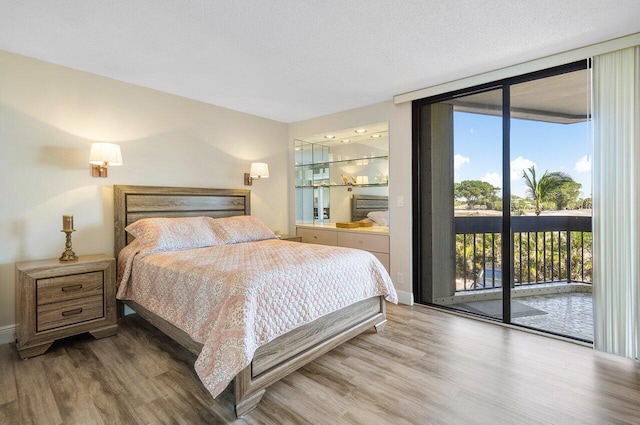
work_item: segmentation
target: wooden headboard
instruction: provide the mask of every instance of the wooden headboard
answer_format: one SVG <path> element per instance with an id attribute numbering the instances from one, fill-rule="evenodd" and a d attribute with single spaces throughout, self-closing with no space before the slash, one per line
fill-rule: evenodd
<path id="1" fill-rule="evenodd" d="M 142 218 L 163 217 L 175 217 L 208 216 L 216 218 L 240 215 L 250 215 L 250 190 L 195 188 L 114 185 L 114 192 L 115 257 L 132 239 L 124 230 L 126 226 Z"/>
<path id="2" fill-rule="evenodd" d="M 351 201 L 351 221 L 357 221 L 366 218 L 368 213 L 372 211 L 388 211 L 388 196 L 368 195 L 354 194 Z"/>

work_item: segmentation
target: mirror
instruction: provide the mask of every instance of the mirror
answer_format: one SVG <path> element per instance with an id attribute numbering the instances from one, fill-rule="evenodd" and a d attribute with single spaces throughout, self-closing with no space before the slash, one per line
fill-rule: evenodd
<path id="1" fill-rule="evenodd" d="M 389 147 L 388 123 L 380 123 L 306 137 L 294 140 L 295 158 L 295 190 L 296 224 L 317 224 L 356 221 L 367 215 L 367 211 L 388 211 Z"/>

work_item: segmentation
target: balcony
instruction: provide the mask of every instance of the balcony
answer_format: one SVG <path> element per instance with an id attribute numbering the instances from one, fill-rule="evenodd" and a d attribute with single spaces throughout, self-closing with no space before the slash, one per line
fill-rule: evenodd
<path id="1" fill-rule="evenodd" d="M 512 230 L 514 281 L 512 285 L 512 322 L 586 340 L 593 340 L 591 285 L 592 281 L 592 220 L 590 216 L 516 216 L 511 218 Z M 454 222 L 456 237 L 456 294 L 447 302 L 450 306 L 477 313 L 484 303 L 502 298 L 501 217 L 476 216 L 472 217 L 456 217 Z M 499 303 L 493 302 L 493 310 L 479 313 L 501 319 Z M 531 311 L 534 313 L 518 315 L 518 311 Z"/>

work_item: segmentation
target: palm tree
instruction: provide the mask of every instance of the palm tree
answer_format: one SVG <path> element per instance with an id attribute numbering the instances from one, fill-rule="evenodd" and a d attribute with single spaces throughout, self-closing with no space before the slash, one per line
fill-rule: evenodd
<path id="1" fill-rule="evenodd" d="M 535 211 L 536 215 L 540 215 L 541 212 L 540 203 L 548 199 L 551 193 L 555 191 L 565 183 L 572 180 L 566 173 L 558 172 L 549 173 L 548 169 L 539 180 L 536 180 L 536 173 L 535 166 L 533 166 L 523 171 L 523 176 L 527 189 L 527 195 L 533 198 L 536 204 Z"/>

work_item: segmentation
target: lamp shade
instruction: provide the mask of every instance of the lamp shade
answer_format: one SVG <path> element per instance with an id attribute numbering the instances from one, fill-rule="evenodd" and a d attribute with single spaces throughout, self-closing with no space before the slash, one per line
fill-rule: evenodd
<path id="1" fill-rule="evenodd" d="M 257 179 L 264 178 L 268 178 L 269 176 L 268 164 L 264 163 L 252 163 L 251 166 L 250 170 L 250 174 L 251 178 Z"/>
<path id="2" fill-rule="evenodd" d="M 112 143 L 93 143 L 91 147 L 89 160 L 89 164 L 113 166 L 118 166 L 123 164 L 121 153 L 120 146 Z"/>
<path id="3" fill-rule="evenodd" d="M 369 181 L 368 176 L 357 176 L 356 179 L 356 184 L 361 184 L 365 185 L 369 184 Z"/>

